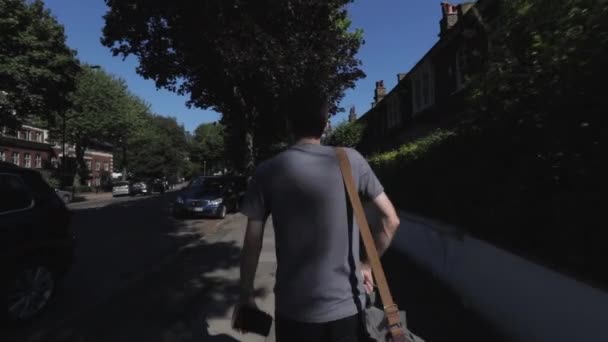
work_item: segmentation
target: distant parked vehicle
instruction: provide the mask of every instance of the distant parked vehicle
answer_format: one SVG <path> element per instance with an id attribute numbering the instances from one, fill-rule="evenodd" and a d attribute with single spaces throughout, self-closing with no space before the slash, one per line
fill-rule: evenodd
<path id="1" fill-rule="evenodd" d="M 59 286 L 60 279 L 70 268 L 73 262 L 74 236 L 70 229 L 70 213 L 56 192 L 46 183 L 38 172 L 0 162 L 0 271 L 0 318 L 15 322 L 21 322 L 29 320 L 40 314 L 48 305 Z"/>
<path id="2" fill-rule="evenodd" d="M 130 195 L 131 191 L 130 190 L 130 183 L 127 181 L 117 181 L 119 182 L 114 182 L 112 189 L 112 193 L 114 197 L 122 196 L 126 196 Z"/>
<path id="3" fill-rule="evenodd" d="M 72 202 L 73 200 L 73 196 L 72 192 L 58 189 L 55 189 L 55 191 L 59 197 L 60 198 L 62 199 L 65 204 L 68 204 Z"/>
<path id="4" fill-rule="evenodd" d="M 130 188 L 130 192 L 129 195 L 134 196 L 139 194 L 144 195 L 148 195 L 150 194 L 150 190 L 148 186 L 145 182 L 141 181 L 139 181 L 131 184 Z"/>
<path id="5" fill-rule="evenodd" d="M 151 187 L 151 191 L 163 194 L 165 192 L 166 188 L 161 179 L 155 179 L 152 183 Z"/>
<path id="6" fill-rule="evenodd" d="M 173 208 L 174 217 L 193 216 L 208 216 L 220 218 L 224 218 L 229 211 L 235 211 L 239 209 L 239 199 L 237 194 L 230 185 L 229 181 L 222 177 L 198 177 L 191 182 L 189 186 L 182 190 L 175 202 Z"/>

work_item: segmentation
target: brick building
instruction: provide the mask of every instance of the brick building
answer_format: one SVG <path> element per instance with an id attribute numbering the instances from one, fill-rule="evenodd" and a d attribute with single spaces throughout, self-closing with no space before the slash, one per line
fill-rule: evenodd
<path id="1" fill-rule="evenodd" d="M 10 162 L 16 165 L 28 168 L 41 169 L 49 167 L 52 159 L 56 157 L 53 146 L 49 141 L 49 135 L 47 130 L 41 129 L 35 127 L 23 125 L 19 130 L 12 132 L 4 128 L 0 133 L 0 161 Z"/>
<path id="2" fill-rule="evenodd" d="M 466 88 L 467 77 L 478 72 L 489 49 L 488 34 L 484 20 L 498 2 L 492 0 L 479 0 L 474 3 L 464 3 L 456 5 L 441 2 L 442 19 L 439 24 L 439 39 L 409 72 L 397 74 L 397 84 L 388 93 L 383 81 L 377 81 L 371 109 L 359 118 L 359 122 L 366 123 L 366 128 L 359 149 L 366 153 L 387 149 L 416 138 L 437 127 L 448 126 L 459 120 L 458 114 L 463 112 L 465 104 L 463 100 L 462 91 Z"/>
<path id="3" fill-rule="evenodd" d="M 109 178 L 113 172 L 113 146 L 108 144 L 96 143 L 85 151 L 84 159 L 90 174 L 90 179 L 87 180 L 87 185 L 91 187 L 102 185 L 103 174 L 106 172 Z M 76 158 L 76 147 L 73 145 L 66 145 L 66 154 L 68 159 L 75 160 Z M 62 145 L 58 143 L 53 146 L 53 148 L 59 162 L 63 159 Z"/>
<path id="4" fill-rule="evenodd" d="M 59 168 L 63 156 L 61 143 L 51 141 L 48 130 L 28 125 L 22 125 L 18 130 L 10 130 L 3 127 L 0 131 L 0 161 L 10 162 L 16 165 L 27 168 L 40 169 Z M 90 171 L 91 178 L 87 182 L 89 186 L 94 186 L 101 185 L 102 176 L 104 172 L 112 173 L 113 169 L 113 146 L 106 144 L 95 144 L 85 152 L 84 158 Z M 76 159 L 75 146 L 66 146 L 66 152 L 68 159 Z"/>

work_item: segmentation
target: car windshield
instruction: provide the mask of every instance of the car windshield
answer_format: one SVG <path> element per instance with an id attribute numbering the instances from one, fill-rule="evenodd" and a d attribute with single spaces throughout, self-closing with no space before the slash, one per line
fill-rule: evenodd
<path id="1" fill-rule="evenodd" d="M 194 187 L 195 186 L 202 186 L 205 181 L 206 178 L 204 177 L 198 177 L 194 179 L 193 179 L 190 185 Z"/>
<path id="2" fill-rule="evenodd" d="M 117 187 L 126 186 L 130 183 L 126 182 L 116 182 L 115 184 L 114 182 L 114 187 Z"/>
<path id="3" fill-rule="evenodd" d="M 191 186 L 190 192 L 190 196 L 194 197 L 215 196 L 221 196 L 223 192 L 224 186 L 221 182 L 213 181 L 206 181 L 204 185 L 195 185 Z"/>

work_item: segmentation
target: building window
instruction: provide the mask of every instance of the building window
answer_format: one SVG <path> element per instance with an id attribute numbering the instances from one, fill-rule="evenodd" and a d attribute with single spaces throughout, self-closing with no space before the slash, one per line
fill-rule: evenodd
<path id="1" fill-rule="evenodd" d="M 463 87 L 466 80 L 468 64 L 466 51 L 462 48 L 457 51 L 456 56 L 456 84 L 457 91 Z"/>
<path id="2" fill-rule="evenodd" d="M 12 155 L 12 160 L 13 164 L 14 164 L 18 166 L 20 165 L 20 157 L 18 152 L 13 152 Z"/>
<path id="3" fill-rule="evenodd" d="M 29 140 L 33 140 L 31 138 L 31 132 L 30 130 L 26 130 L 25 133 L 25 139 L 29 141 Z"/>
<path id="4" fill-rule="evenodd" d="M 428 70 L 424 70 L 423 74 L 422 75 L 422 90 L 423 102 L 423 106 L 426 106 L 430 104 L 430 78 Z"/>
<path id="5" fill-rule="evenodd" d="M 27 168 L 31 168 L 31 155 L 29 153 L 25 153 L 24 156 L 24 166 Z"/>
<path id="6" fill-rule="evenodd" d="M 95 169 L 96 171 L 100 171 L 101 169 L 101 163 L 98 161 L 96 161 L 95 164 Z"/>
<path id="7" fill-rule="evenodd" d="M 434 77 L 433 69 L 429 63 L 425 63 L 417 70 L 414 83 L 413 106 L 414 113 L 420 112 L 428 107 L 433 105 L 435 100 Z"/>
<path id="8" fill-rule="evenodd" d="M 40 154 L 36 154 L 35 159 L 35 167 L 39 169 L 42 168 L 42 159 Z"/>
<path id="9" fill-rule="evenodd" d="M 109 163 L 105 162 L 107 163 L 104 163 L 104 171 L 109 171 Z"/>
<path id="10" fill-rule="evenodd" d="M 59 163 L 58 164 L 58 159 L 56 157 L 52 157 L 51 160 L 51 166 L 52 164 L 53 168 L 57 168 Z"/>
<path id="11" fill-rule="evenodd" d="M 88 170 L 92 170 L 92 164 L 91 160 L 87 160 L 86 162 L 87 168 Z"/>
<path id="12" fill-rule="evenodd" d="M 5 161 L 6 155 L 5 157 L 5 153 L 4 151 L 0 151 L 0 161 Z"/>
<path id="13" fill-rule="evenodd" d="M 43 142 L 42 135 L 42 133 L 40 132 L 36 132 L 35 134 L 35 138 L 37 142 Z"/>
<path id="14" fill-rule="evenodd" d="M 421 101 L 422 100 L 421 81 L 419 78 L 415 78 L 414 83 L 414 108 L 416 112 L 421 106 L 422 106 Z"/>

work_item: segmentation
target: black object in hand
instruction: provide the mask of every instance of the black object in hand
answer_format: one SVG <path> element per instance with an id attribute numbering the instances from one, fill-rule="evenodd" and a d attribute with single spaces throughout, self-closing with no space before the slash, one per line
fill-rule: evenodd
<path id="1" fill-rule="evenodd" d="M 248 306 L 241 306 L 237 312 L 233 324 L 233 328 L 245 332 L 251 332 L 266 337 L 269 335 L 272 322 L 272 316 L 256 308 Z"/>

